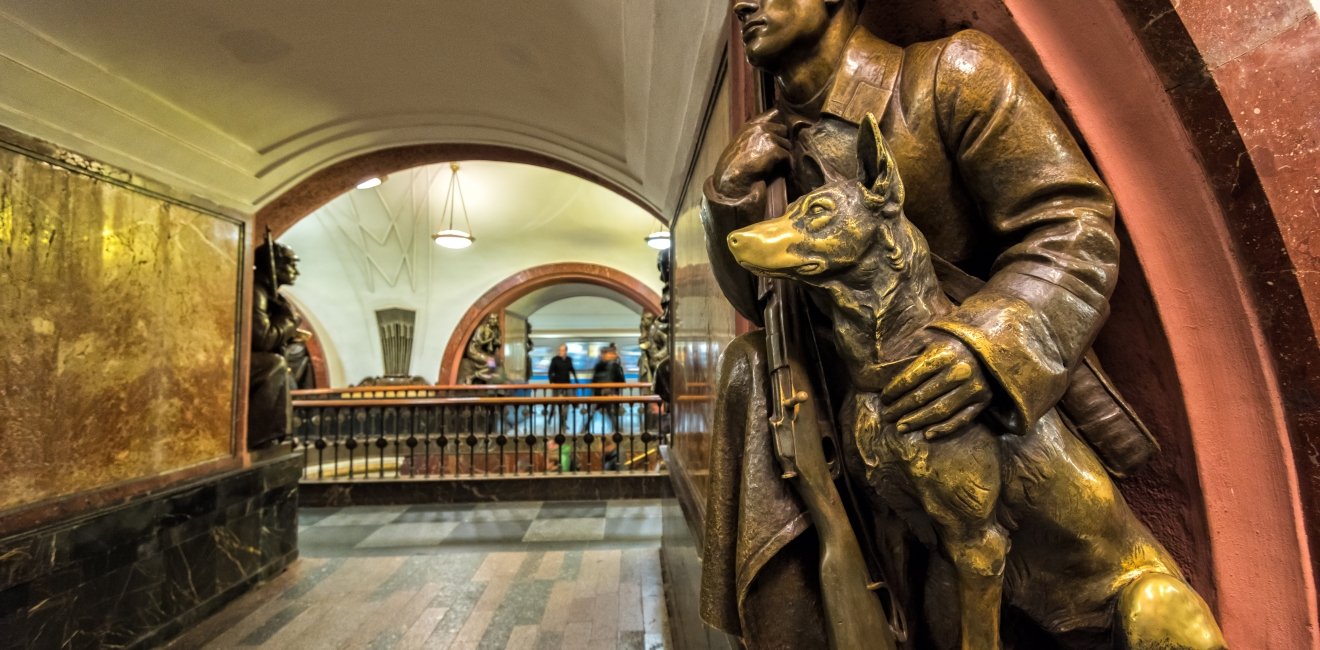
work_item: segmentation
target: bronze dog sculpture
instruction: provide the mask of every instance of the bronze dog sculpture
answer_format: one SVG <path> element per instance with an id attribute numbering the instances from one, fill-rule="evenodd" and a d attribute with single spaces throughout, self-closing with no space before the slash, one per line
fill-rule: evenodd
<path id="1" fill-rule="evenodd" d="M 883 419 L 879 395 L 891 376 L 923 348 L 925 326 L 954 307 L 939 286 L 924 237 L 902 214 L 904 187 L 873 115 L 865 117 L 857 141 L 861 179 L 831 182 L 795 201 L 782 216 L 730 233 L 727 244 L 738 262 L 753 273 L 796 280 L 831 319 L 834 342 L 847 368 L 853 391 L 843 408 L 844 465 L 867 486 L 868 497 L 898 513 L 915 535 L 949 562 L 956 580 L 927 582 L 927 602 L 957 613 L 957 630 L 963 650 L 1000 648 L 1001 605 L 1008 602 L 1067 647 L 1138 649 L 1213 649 L 1227 647 L 1208 607 L 1184 580 L 1170 555 L 1130 510 L 1095 454 L 1052 410 L 1021 436 L 986 415 L 964 430 L 932 440 L 919 432 L 901 433 Z"/>

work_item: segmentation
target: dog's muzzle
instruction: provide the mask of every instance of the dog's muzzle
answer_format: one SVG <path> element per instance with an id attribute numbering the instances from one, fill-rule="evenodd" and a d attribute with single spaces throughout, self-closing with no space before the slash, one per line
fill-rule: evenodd
<path id="1" fill-rule="evenodd" d="M 786 227 L 777 220 L 755 224 L 732 233 L 726 238 L 729 250 L 740 265 L 757 275 L 780 276 L 801 276 L 819 273 L 823 268 L 821 261 L 807 258 L 792 252 L 793 244 L 803 241 L 802 235 L 791 226 Z"/>

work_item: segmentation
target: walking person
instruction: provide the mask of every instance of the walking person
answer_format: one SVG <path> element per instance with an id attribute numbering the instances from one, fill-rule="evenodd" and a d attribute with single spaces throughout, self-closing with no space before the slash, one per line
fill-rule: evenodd
<path id="1" fill-rule="evenodd" d="M 549 383 L 553 385 L 576 384 L 578 380 L 572 359 L 568 355 L 568 348 L 566 344 L 560 344 L 556 356 L 551 358 L 548 373 Z M 547 445 L 547 458 L 551 465 L 550 470 L 571 470 L 571 463 L 563 463 L 563 451 L 560 445 L 547 435 L 549 441 Z M 569 403 L 561 402 L 550 409 L 547 414 L 547 430 L 549 425 L 549 420 L 556 419 L 558 434 L 565 434 L 567 430 L 567 420 L 570 408 Z M 574 395 L 574 388 L 552 388 L 552 394 L 557 397 L 568 397 Z M 565 445 L 570 450 L 572 445 Z"/>
<path id="2" fill-rule="evenodd" d="M 626 379 L 616 346 L 612 343 L 602 350 L 598 360 L 593 369 L 592 384 L 624 383 Z M 622 433 L 620 409 L 618 404 L 599 404 L 593 403 L 588 410 L 583 432 L 588 432 L 596 412 L 604 413 L 612 425 L 613 433 Z M 618 454 L 617 445 L 613 440 L 602 435 L 603 467 L 607 470 L 618 469 Z M 618 388 L 594 388 L 593 396 L 614 396 L 619 394 Z"/>

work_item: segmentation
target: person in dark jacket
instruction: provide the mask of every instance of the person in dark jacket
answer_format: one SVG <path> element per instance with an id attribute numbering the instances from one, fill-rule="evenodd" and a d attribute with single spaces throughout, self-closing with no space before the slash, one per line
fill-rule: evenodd
<path id="1" fill-rule="evenodd" d="M 568 384 L 577 383 L 578 379 L 572 360 L 568 355 L 567 345 L 561 344 L 558 348 L 556 356 L 552 357 L 548 372 L 549 384 Z M 566 420 L 570 405 L 561 403 L 549 412 L 548 419 L 558 419 L 558 433 L 563 434 L 566 430 Z M 573 395 L 573 389 L 565 388 L 555 388 L 552 393 L 557 397 L 567 397 Z"/>
<path id="2" fill-rule="evenodd" d="M 616 346 L 612 343 L 603 349 L 593 371 L 592 384 L 624 383 L 626 379 Z M 614 434 L 622 433 L 620 404 L 592 404 L 588 411 L 584 428 L 584 433 L 589 431 L 596 412 L 603 413 L 612 424 Z M 602 436 L 602 445 L 604 470 L 618 469 L 618 452 L 616 443 L 609 438 Z M 595 396 L 614 396 L 619 394 L 618 388 L 597 388 L 592 390 Z"/>
<path id="3" fill-rule="evenodd" d="M 577 383 L 577 378 L 576 371 L 572 361 L 567 352 L 567 346 L 562 344 L 558 348 L 557 355 L 551 359 L 548 372 L 549 378 L 549 382 L 553 384 L 560 384 Z"/>

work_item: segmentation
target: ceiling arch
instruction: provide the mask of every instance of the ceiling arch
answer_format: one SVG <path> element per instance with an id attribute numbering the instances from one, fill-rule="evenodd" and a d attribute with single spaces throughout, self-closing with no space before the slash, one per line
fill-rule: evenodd
<path id="1" fill-rule="evenodd" d="M 663 217 L 637 195 L 585 169 L 561 160 L 518 149 L 498 146 L 451 144 L 428 144 L 380 150 L 345 160 L 318 171 L 266 205 L 256 213 L 256 226 L 259 233 L 269 226 L 277 236 L 284 233 L 297 222 L 336 198 L 352 190 L 363 180 L 441 162 L 476 160 L 480 161 L 521 163 L 545 168 L 569 174 L 603 187 L 634 203 L 657 219 L 664 221 Z"/>
<path id="2" fill-rule="evenodd" d="M 576 263 L 563 263 L 539 266 L 520 271 L 494 286 L 470 306 L 453 331 L 443 354 L 438 384 L 456 384 L 458 377 L 458 363 L 462 356 L 462 349 L 471 338 L 481 320 L 488 314 L 497 313 L 523 297 L 546 287 L 568 283 L 583 283 L 609 288 L 622 294 L 634 302 L 655 313 L 660 312 L 660 297 L 649 287 L 632 276 L 614 269 L 596 264 Z"/>
<path id="3" fill-rule="evenodd" d="M 667 0 L 663 3 L 572 0 L 550 3 L 401 0 L 387 10 L 352 0 L 327 0 L 314 5 L 247 0 L 207 3 L 148 0 L 124 4 L 49 0 L 38 3 L 8 3 L 0 9 L 0 123 L 185 191 L 229 209 L 252 213 L 283 195 L 321 169 L 374 152 L 440 142 L 519 149 L 582 169 L 658 214 L 672 213 L 719 58 L 727 6 L 702 0 Z"/>
<path id="4" fill-rule="evenodd" d="M 543 308 L 563 300 L 580 297 L 591 297 L 609 300 L 640 316 L 646 307 L 618 290 L 610 287 L 582 282 L 565 282 L 545 287 L 525 295 L 509 304 L 506 309 L 512 312 L 528 317 L 532 317 Z"/>

